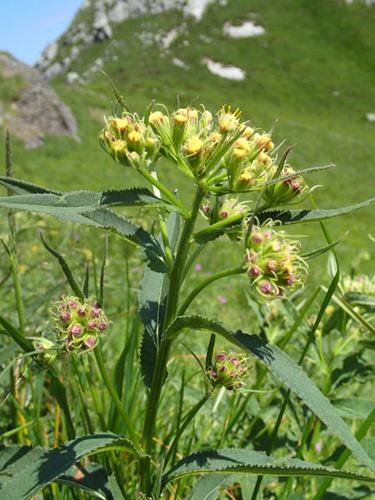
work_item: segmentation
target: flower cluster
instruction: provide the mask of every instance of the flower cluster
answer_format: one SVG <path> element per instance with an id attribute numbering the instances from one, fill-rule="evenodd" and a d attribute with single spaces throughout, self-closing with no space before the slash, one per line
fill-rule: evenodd
<path id="1" fill-rule="evenodd" d="M 248 359 L 245 355 L 222 352 L 216 354 L 214 363 L 212 367 L 208 368 L 207 373 L 209 378 L 214 386 L 222 386 L 230 391 L 234 391 L 242 389 L 246 386 L 246 378 L 249 370 Z"/>
<path id="2" fill-rule="evenodd" d="M 63 299 L 54 306 L 53 314 L 57 323 L 58 337 L 63 343 L 65 351 L 75 351 L 86 352 L 91 350 L 96 347 L 99 339 L 108 328 L 108 319 L 98 304 L 91 300 L 80 301 L 77 297 L 71 296 L 61 298 Z"/>
<path id="3" fill-rule="evenodd" d="M 124 112 L 122 117 L 110 117 L 106 118 L 106 126 L 100 133 L 100 142 L 105 151 L 113 157 L 116 161 L 125 166 L 131 166 L 136 168 L 140 166 L 146 166 L 157 159 L 160 147 L 160 141 L 151 128 L 135 114 Z"/>
<path id="4" fill-rule="evenodd" d="M 289 165 L 284 168 L 278 177 L 285 177 L 285 179 L 270 185 L 264 190 L 263 197 L 268 206 L 273 206 L 285 204 L 295 201 L 295 200 L 300 201 L 302 195 L 306 195 L 309 191 L 308 187 L 305 182 L 302 176 L 296 174 L 293 168 Z"/>
<path id="5" fill-rule="evenodd" d="M 303 284 L 306 275 L 307 267 L 306 263 L 299 255 L 299 242 L 289 239 L 283 231 L 275 231 L 269 223 L 261 227 L 255 225 L 246 243 L 247 247 L 245 258 L 245 263 L 249 277 L 259 295 L 265 299 L 272 299 L 278 297 L 282 297 L 286 291 L 292 290 L 299 285 Z"/>
<path id="6" fill-rule="evenodd" d="M 238 198 L 228 198 L 222 201 L 216 200 L 216 203 L 212 209 L 207 203 L 202 205 L 201 212 L 211 225 L 222 221 L 228 221 L 228 225 L 225 230 L 226 233 L 230 239 L 237 241 L 241 239 L 243 231 L 243 223 L 249 210 L 247 204 L 239 202 Z"/>
<path id="7" fill-rule="evenodd" d="M 365 275 L 359 275 L 353 277 L 347 276 L 343 279 L 342 283 L 342 287 L 343 293 L 348 294 L 353 293 L 366 295 L 375 296 L 375 275 L 371 278 Z"/>
<path id="8" fill-rule="evenodd" d="M 214 116 L 208 111 L 204 109 L 200 110 L 193 108 L 181 108 L 170 114 L 166 111 L 155 111 L 150 114 L 149 123 L 162 142 L 162 153 L 172 159 L 181 167 L 184 172 L 197 179 L 205 179 L 207 186 L 212 186 L 225 192 L 231 191 L 235 192 L 250 191 L 258 188 L 264 182 L 270 179 L 276 170 L 273 160 L 268 154 L 274 147 L 270 134 L 259 134 L 245 122 L 241 122 L 239 110 L 232 112 L 230 108 L 223 108 Z"/>
<path id="9" fill-rule="evenodd" d="M 58 355 L 58 347 L 55 342 L 44 337 L 36 337 L 32 338 L 34 346 L 36 353 L 33 357 L 36 362 L 40 365 L 46 368 L 50 366 L 56 359 Z"/>

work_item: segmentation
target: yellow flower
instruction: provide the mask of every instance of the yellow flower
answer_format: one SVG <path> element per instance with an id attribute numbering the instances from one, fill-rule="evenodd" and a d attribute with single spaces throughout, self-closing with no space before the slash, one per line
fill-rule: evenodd
<path id="1" fill-rule="evenodd" d="M 244 138 L 239 138 L 235 143 L 235 148 L 241 149 L 247 152 L 248 150 L 249 152 L 249 142 Z"/>
<path id="2" fill-rule="evenodd" d="M 141 139 L 142 137 L 140 133 L 134 130 L 129 133 L 128 138 L 129 142 L 137 144 L 137 143 L 141 142 Z"/>
<path id="3" fill-rule="evenodd" d="M 181 126 L 185 125 L 187 121 L 187 116 L 179 113 L 174 115 L 173 119 L 176 125 Z"/>
<path id="4" fill-rule="evenodd" d="M 224 133 L 228 133 L 228 132 L 232 131 L 238 127 L 239 121 L 238 117 L 233 113 L 227 112 L 223 112 L 219 117 L 218 124 L 220 131 Z"/>
<path id="5" fill-rule="evenodd" d="M 185 144 L 185 150 L 188 155 L 194 155 L 199 154 L 202 149 L 203 145 L 203 143 L 201 139 L 196 135 L 194 135 L 187 140 Z"/>
<path id="6" fill-rule="evenodd" d="M 243 160 L 245 159 L 247 155 L 247 151 L 245 149 L 239 148 L 234 148 L 232 154 L 234 158 L 234 159 L 239 160 Z"/>
<path id="7" fill-rule="evenodd" d="M 152 112 L 149 117 L 149 122 L 152 124 L 161 124 L 165 123 L 167 117 L 166 116 L 166 115 L 159 111 L 154 111 L 156 112 Z"/>
<path id="8" fill-rule="evenodd" d="M 246 139 L 250 139 L 253 135 L 254 133 L 254 129 L 250 127 L 246 127 L 243 133 L 243 137 L 248 138 Z"/>

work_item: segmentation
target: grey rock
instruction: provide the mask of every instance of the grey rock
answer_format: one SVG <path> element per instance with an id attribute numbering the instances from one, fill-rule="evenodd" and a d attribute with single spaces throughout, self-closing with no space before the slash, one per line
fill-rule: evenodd
<path id="1" fill-rule="evenodd" d="M 27 148 L 34 148 L 41 145 L 46 134 L 64 134 L 79 141 L 76 121 L 71 111 L 61 100 L 39 72 L 5 53 L 0 53 L 0 77 L 5 79 L 16 76 L 21 77 L 23 83 L 16 97 L 9 107 L 6 102 L 0 105 L 4 108 L 3 117 L 3 124 L 9 128 L 10 132 L 23 141 Z"/>

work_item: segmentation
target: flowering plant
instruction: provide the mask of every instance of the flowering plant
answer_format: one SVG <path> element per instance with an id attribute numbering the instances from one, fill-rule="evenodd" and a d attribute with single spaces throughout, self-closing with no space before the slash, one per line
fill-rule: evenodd
<path id="1" fill-rule="evenodd" d="M 195 298 L 214 282 L 233 275 L 241 275 L 255 302 L 265 307 L 276 301 L 286 300 L 304 284 L 308 270 L 307 261 L 332 249 L 337 242 L 328 241 L 326 246 L 308 254 L 301 254 L 300 243 L 281 228 L 295 223 L 318 221 L 355 210 L 363 205 L 328 210 L 288 208 L 304 201 L 311 192 L 303 176 L 320 168 L 297 170 L 287 163 L 289 150 L 281 154 L 282 145 L 276 146 L 271 136 L 243 120 L 240 111 L 223 106 L 216 114 L 202 108 L 185 107 L 170 111 L 165 107 L 151 105 L 141 117 L 124 106 L 120 116 L 108 116 L 99 137 L 101 146 L 121 168 L 134 169 L 151 187 L 98 192 L 82 191 L 62 193 L 8 177 L 0 178 L 1 185 L 14 192 L 14 196 L 0 198 L 0 207 L 38 212 L 112 232 L 139 246 L 143 251 L 145 266 L 139 299 L 139 316 L 143 326 L 143 336 L 140 348 L 140 366 L 147 397 L 142 425 L 129 419 L 130 407 L 124 405 L 122 390 L 111 380 L 101 352 L 109 322 L 103 310 L 101 297 L 89 298 L 86 287 L 80 287 L 64 259 L 44 241 L 47 250 L 58 259 L 74 293 L 53 306 L 51 314 L 56 333 L 55 338 L 27 337 L 22 324 L 20 330 L 2 320 L 2 325 L 25 352 L 49 372 L 53 392 L 63 413 L 67 437 L 72 441 L 61 452 L 71 450 L 73 457 L 66 460 L 67 468 L 48 476 L 41 469 L 56 467 L 56 453 L 47 454 L 47 463 L 36 462 L 35 469 L 38 478 L 28 491 L 34 494 L 45 485 L 62 477 L 70 485 L 85 487 L 74 476 L 69 483 L 64 474 L 87 453 L 122 451 L 139 480 L 132 492 L 142 498 L 158 498 L 170 489 L 175 481 L 201 473 L 258 474 L 252 499 L 256 498 L 264 475 L 289 476 L 299 475 L 375 481 L 372 477 L 338 470 L 288 456 L 282 460 L 271 456 L 290 393 L 294 392 L 363 465 L 373 469 L 373 462 L 330 402 L 301 368 L 325 310 L 335 290 L 339 276 L 337 271 L 327 292 L 298 363 L 283 351 L 288 340 L 273 345 L 264 335 L 253 335 L 240 331 L 233 331 L 214 320 L 189 312 Z M 250 449 L 204 450 L 180 459 L 177 452 L 181 437 L 206 402 L 221 390 L 233 393 L 250 391 L 254 382 L 249 369 L 250 357 L 260 362 L 288 388 L 266 454 Z M 163 389 L 168 379 L 167 367 L 176 344 L 186 331 L 210 333 L 205 368 L 198 359 L 206 393 L 183 417 L 182 408 L 174 435 L 164 434 L 159 417 Z M 112 403 L 108 420 L 102 417 L 102 424 L 115 431 L 117 420 L 123 421 L 125 437 L 111 433 L 96 434 L 75 439 L 75 423 L 68 405 L 66 392 L 59 379 L 59 359 L 72 358 L 73 367 L 78 357 L 88 358 L 92 352 Z M 226 235 L 230 245 L 242 246 L 242 257 L 231 266 L 220 270 L 189 290 L 189 272 L 200 252 L 215 240 Z M 156 211 L 155 223 L 149 231 L 120 215 L 113 207 L 148 206 Z M 190 180 L 191 192 L 185 201 L 171 186 L 160 180 L 166 168 L 176 168 Z M 113 455 L 109 455 L 114 474 L 107 486 L 106 499 L 125 494 L 125 480 Z M 236 353 L 215 348 L 219 338 L 226 344 L 236 345 Z M 157 452 L 157 438 L 160 434 L 165 447 Z M 257 388 L 261 384 L 265 374 L 264 370 L 257 374 Z M 121 353 L 116 371 L 123 370 Z M 10 482 L 5 484 L 4 491 L 12 491 Z M 92 422 L 87 419 L 87 430 L 92 429 Z M 98 405 L 98 399 L 93 392 L 93 401 Z"/>

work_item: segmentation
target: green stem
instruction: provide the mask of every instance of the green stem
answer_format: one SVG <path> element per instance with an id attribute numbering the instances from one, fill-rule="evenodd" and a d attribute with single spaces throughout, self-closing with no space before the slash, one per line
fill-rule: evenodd
<path id="1" fill-rule="evenodd" d="M 188 219 L 189 215 L 187 210 L 183 203 L 177 199 L 171 191 L 167 188 L 157 179 L 144 167 L 138 167 L 137 171 L 138 170 L 141 174 L 147 180 L 158 189 L 173 206 L 175 206 L 185 219 Z"/>
<path id="2" fill-rule="evenodd" d="M 186 417 L 184 421 L 178 430 L 165 458 L 164 465 L 165 466 L 167 465 L 172 456 L 180 438 L 188 426 L 195 416 L 208 400 L 210 398 L 211 392 L 207 392 L 189 412 Z"/>
<path id="3" fill-rule="evenodd" d="M 183 273 L 188 255 L 191 235 L 194 228 L 200 205 L 204 195 L 204 191 L 198 187 L 195 197 L 190 217 L 186 219 L 179 243 L 173 268 L 170 277 L 170 282 L 163 329 L 163 332 L 175 318 L 178 305 L 178 300 L 183 278 Z M 163 383 L 165 378 L 167 363 L 172 340 L 161 342 L 155 366 L 151 388 L 148 399 L 143 434 L 143 441 L 145 452 L 148 456 L 152 453 L 153 445 L 153 438 L 155 429 L 157 412 Z M 150 489 L 150 457 L 143 459 L 141 465 L 142 479 L 141 484 L 143 491 L 147 494 Z"/>
<path id="4" fill-rule="evenodd" d="M 104 383 L 109 393 L 116 408 L 123 419 L 127 428 L 127 431 L 131 440 L 136 447 L 137 438 L 132 428 L 132 425 L 126 412 L 117 394 L 116 390 L 111 381 L 107 373 L 100 347 L 96 347 L 94 350 L 96 361 Z"/>
<path id="5" fill-rule="evenodd" d="M 209 277 L 205 280 L 200 283 L 189 295 L 183 303 L 179 309 L 177 315 L 179 316 L 183 315 L 197 295 L 205 288 L 212 283 L 218 280 L 232 275 L 245 273 L 246 269 L 242 267 L 238 267 L 236 268 L 232 268 L 215 274 Z"/>

